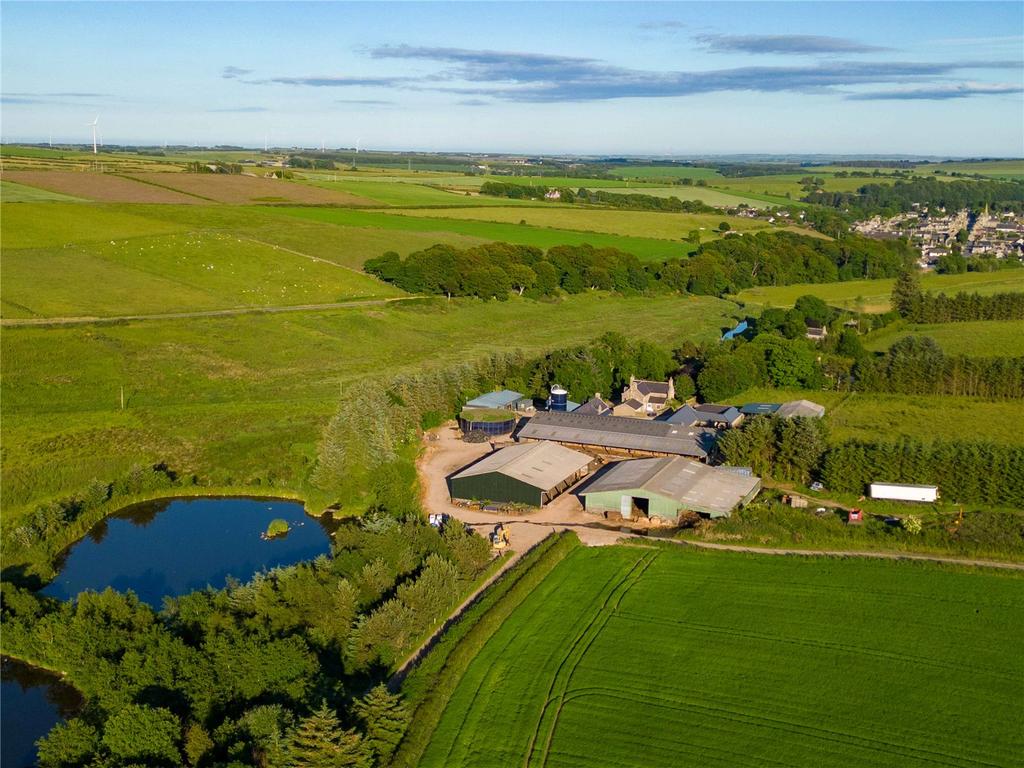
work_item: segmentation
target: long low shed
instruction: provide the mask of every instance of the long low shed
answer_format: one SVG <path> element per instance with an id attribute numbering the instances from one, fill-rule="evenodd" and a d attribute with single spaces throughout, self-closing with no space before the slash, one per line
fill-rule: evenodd
<path id="1" fill-rule="evenodd" d="M 661 421 L 651 421 L 626 417 L 583 415 L 571 413 L 542 412 L 523 422 L 514 437 L 521 441 L 542 440 L 578 446 L 598 452 L 616 452 L 634 455 L 657 456 L 686 456 L 705 460 L 718 434 L 715 430 L 683 426 Z"/>
<path id="2" fill-rule="evenodd" d="M 761 488 L 760 478 L 720 469 L 680 457 L 626 460 L 611 465 L 578 492 L 584 498 L 586 511 L 597 513 L 618 512 L 624 517 L 631 517 L 635 506 L 649 515 L 675 521 L 682 510 L 691 510 L 714 518 L 729 516 L 734 508 L 749 503 Z"/>
<path id="3" fill-rule="evenodd" d="M 449 477 L 450 498 L 506 503 L 519 503 L 538 507 L 546 504 L 587 474 L 593 460 L 590 456 L 550 442 L 543 442 L 510 446 L 496 451 Z"/>

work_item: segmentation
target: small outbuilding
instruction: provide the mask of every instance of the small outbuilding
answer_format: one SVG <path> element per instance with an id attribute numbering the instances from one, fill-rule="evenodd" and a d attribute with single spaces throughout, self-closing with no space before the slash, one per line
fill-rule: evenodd
<path id="1" fill-rule="evenodd" d="M 804 399 L 800 399 L 783 403 L 774 413 L 781 418 L 793 418 L 797 417 L 812 418 L 822 418 L 825 414 L 825 407 L 811 401 Z"/>
<path id="2" fill-rule="evenodd" d="M 510 446 L 496 451 L 449 477 L 449 491 L 452 499 L 524 504 L 539 507 L 549 502 L 587 474 L 593 461 L 590 456 L 551 442 L 540 442 Z"/>
<path id="3" fill-rule="evenodd" d="M 586 511 L 599 514 L 616 513 L 629 520 L 636 515 L 654 516 L 675 522 L 681 511 L 690 510 L 713 518 L 728 517 L 735 507 L 750 502 L 761 488 L 761 478 L 727 471 L 680 457 L 670 458 L 660 458 L 628 460 L 614 463 L 579 490 L 579 494 L 584 498 Z"/>
<path id="4" fill-rule="evenodd" d="M 693 406 L 689 405 L 684 405 L 669 416 L 662 418 L 667 422 L 689 427 L 698 425 L 708 427 L 718 428 L 737 427 L 742 421 L 744 416 L 738 409 L 733 406 L 713 404 L 698 404 Z"/>
<path id="5" fill-rule="evenodd" d="M 770 416 L 778 411 L 782 404 L 776 403 L 754 402 L 742 405 L 739 410 L 745 416 L 755 416 L 759 415 Z"/>
<path id="6" fill-rule="evenodd" d="M 526 410 L 532 407 L 532 400 L 517 392 L 509 390 L 502 390 L 483 394 L 466 403 L 466 408 Z"/>

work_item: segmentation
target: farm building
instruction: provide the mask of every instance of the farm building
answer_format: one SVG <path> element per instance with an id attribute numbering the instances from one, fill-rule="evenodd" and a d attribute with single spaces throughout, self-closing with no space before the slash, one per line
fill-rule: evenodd
<path id="1" fill-rule="evenodd" d="M 760 478 L 722 470 L 681 457 L 624 460 L 613 465 L 580 490 L 587 511 L 599 514 L 611 512 L 630 518 L 637 514 L 675 521 L 681 511 L 688 510 L 714 517 L 727 517 L 736 506 L 745 504 L 754 498 L 761 486 Z"/>
<path id="2" fill-rule="evenodd" d="M 574 483 L 586 475 L 593 460 L 589 456 L 553 443 L 542 442 L 510 446 L 494 452 L 449 477 L 449 491 L 452 499 L 475 500 L 525 504 L 539 507 L 549 502 Z"/>
<path id="3" fill-rule="evenodd" d="M 745 416 L 765 415 L 770 416 L 780 409 L 780 404 L 776 403 L 755 403 L 744 404 L 739 410 Z"/>
<path id="4" fill-rule="evenodd" d="M 583 447 L 598 453 L 624 453 L 630 455 L 657 456 L 688 456 L 704 460 L 718 436 L 715 430 L 681 426 L 662 421 L 641 420 L 627 417 L 583 415 L 572 413 L 544 412 L 524 420 L 514 437 L 518 441 L 547 440 L 563 444 Z"/>
<path id="5" fill-rule="evenodd" d="M 824 416 L 825 412 L 825 407 L 805 399 L 801 399 L 787 402 L 781 405 L 774 414 L 782 418 L 793 418 L 797 417 L 814 418 L 820 418 Z"/>
<path id="6" fill-rule="evenodd" d="M 745 416 L 736 408 L 732 406 L 709 404 L 699 404 L 694 406 L 685 405 L 670 415 L 662 420 L 675 424 L 686 426 L 703 426 L 721 428 L 738 426 Z"/>
<path id="7" fill-rule="evenodd" d="M 609 415 L 612 413 L 613 406 L 602 398 L 600 393 L 595 393 L 594 397 L 589 400 L 578 407 L 572 410 L 572 412 L 580 415 L 594 415 L 598 416 Z"/>
<path id="8" fill-rule="evenodd" d="M 466 408 L 527 410 L 533 407 L 532 400 L 517 392 L 509 390 L 501 390 L 480 395 L 466 403 Z"/>

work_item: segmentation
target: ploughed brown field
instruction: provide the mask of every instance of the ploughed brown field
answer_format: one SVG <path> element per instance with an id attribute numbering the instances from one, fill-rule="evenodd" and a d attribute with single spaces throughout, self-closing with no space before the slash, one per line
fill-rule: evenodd
<path id="1" fill-rule="evenodd" d="M 2 176 L 5 180 L 98 202 L 193 204 L 206 202 L 200 198 L 116 175 L 89 171 L 5 171 Z"/>
<path id="2" fill-rule="evenodd" d="M 197 174 L 183 173 L 143 173 L 133 174 L 129 178 L 138 179 L 140 187 L 145 182 L 156 184 L 219 203 L 235 204 L 284 203 L 324 205 L 362 205 L 380 207 L 378 202 L 340 191 L 324 189 L 286 180 L 240 175 Z"/>

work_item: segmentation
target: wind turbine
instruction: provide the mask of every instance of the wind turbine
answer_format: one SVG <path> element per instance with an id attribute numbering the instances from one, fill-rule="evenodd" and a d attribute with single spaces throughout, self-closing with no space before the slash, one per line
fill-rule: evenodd
<path id="1" fill-rule="evenodd" d="M 98 155 L 97 142 L 97 137 L 98 115 L 91 123 L 85 125 L 91 126 L 92 130 L 92 135 L 93 153 Z"/>

